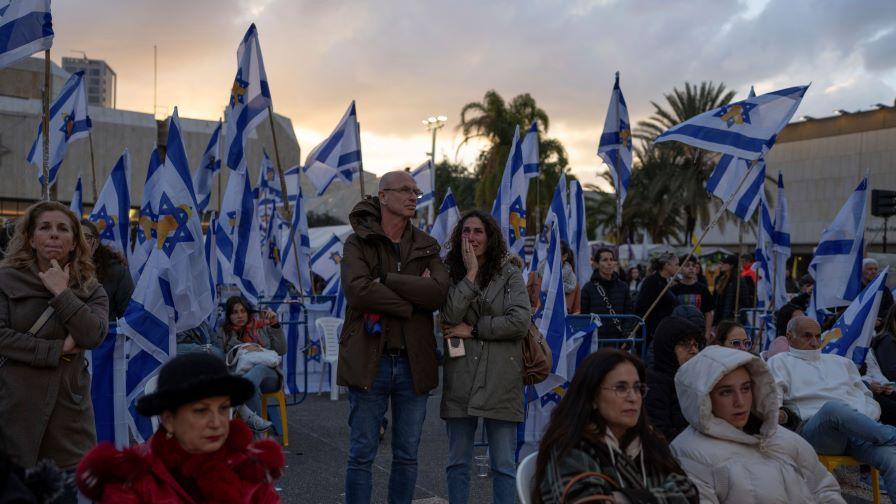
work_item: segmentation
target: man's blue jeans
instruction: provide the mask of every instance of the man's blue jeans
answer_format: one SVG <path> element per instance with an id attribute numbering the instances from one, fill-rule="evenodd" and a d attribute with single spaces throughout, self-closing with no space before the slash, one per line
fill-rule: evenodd
<path id="1" fill-rule="evenodd" d="M 839 401 L 830 401 L 800 427 L 798 433 L 808 441 L 820 455 L 837 455 L 848 454 L 863 463 L 869 464 L 879 470 L 888 489 L 896 489 L 896 428 L 875 421 L 844 403 Z"/>
<path id="2" fill-rule="evenodd" d="M 514 504 L 516 497 L 515 478 L 516 470 L 515 457 L 518 423 L 485 418 L 484 425 L 489 447 L 489 455 L 492 474 L 493 500 L 494 504 Z M 469 498 L 470 466 L 474 446 L 474 439 L 479 417 L 446 418 L 446 425 L 449 441 L 449 450 L 448 465 L 446 469 L 449 504 L 466 504 Z"/>
<path id="3" fill-rule="evenodd" d="M 350 441 L 345 486 L 347 504 L 367 504 L 371 501 L 372 483 L 372 465 L 379 446 L 379 430 L 390 399 L 392 406 L 392 461 L 388 491 L 388 503 L 393 504 L 408 504 L 413 499 L 417 476 L 417 454 L 426 412 L 427 394 L 417 394 L 414 390 L 409 362 L 405 356 L 382 356 L 373 385 L 369 391 L 351 387 L 348 394 L 350 407 L 349 419 Z"/>

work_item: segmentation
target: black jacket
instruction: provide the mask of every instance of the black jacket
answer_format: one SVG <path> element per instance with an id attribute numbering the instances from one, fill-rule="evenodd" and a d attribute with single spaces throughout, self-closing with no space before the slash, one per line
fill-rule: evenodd
<path id="1" fill-rule="evenodd" d="M 720 281 L 716 281 L 715 296 L 715 308 L 714 323 L 715 325 L 724 320 L 736 320 L 735 306 L 737 303 L 737 277 L 732 277 L 726 284 L 724 289 L 721 288 Z M 740 296 L 738 310 L 746 308 L 750 308 L 754 307 L 753 294 L 755 291 L 753 280 L 749 277 L 742 276 L 740 280 Z"/>
<path id="2" fill-rule="evenodd" d="M 635 306 L 635 311 L 638 315 L 643 316 L 666 285 L 667 280 L 658 273 L 653 273 L 645 279 L 639 292 Z M 660 321 L 669 316 L 678 304 L 676 297 L 669 288 L 665 293 L 645 322 L 648 342 L 653 340 L 655 330 Z"/>
<path id="3" fill-rule="evenodd" d="M 611 280 L 606 280 L 600 275 L 599 271 L 595 269 L 589 282 L 582 286 L 580 314 L 597 314 L 606 315 L 611 313 L 603 296 L 598 288 L 598 284 L 602 288 L 614 312 L 620 315 L 633 313 L 633 305 L 628 285 L 619 279 L 618 274 L 614 272 Z M 619 327 L 626 331 L 630 330 L 634 321 L 625 319 L 614 319 L 619 322 L 618 326 L 613 318 L 602 321 L 599 331 L 605 338 L 620 338 L 625 336 L 620 333 Z"/>
<path id="4" fill-rule="evenodd" d="M 124 314 L 135 287 L 134 283 L 127 266 L 117 262 L 114 262 L 109 265 L 104 273 L 103 278 L 98 279 L 106 292 L 109 300 L 109 309 L 108 314 L 109 320 L 116 320 Z"/>
<path id="5" fill-rule="evenodd" d="M 670 442 L 689 425 L 682 413 L 675 388 L 674 378 L 679 366 L 674 349 L 677 343 L 695 335 L 701 339 L 704 328 L 699 327 L 685 319 L 677 316 L 669 316 L 659 323 L 654 338 L 654 357 L 653 366 L 647 370 L 647 382 L 649 389 L 645 398 L 645 410 L 652 425 Z"/>

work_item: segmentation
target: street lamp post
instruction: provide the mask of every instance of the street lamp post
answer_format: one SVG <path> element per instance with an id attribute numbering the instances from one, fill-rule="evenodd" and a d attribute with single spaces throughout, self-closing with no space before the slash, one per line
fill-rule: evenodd
<path id="1" fill-rule="evenodd" d="M 428 215 L 428 221 L 429 225 L 433 224 L 435 216 L 435 207 L 436 203 L 435 192 L 435 152 L 437 131 L 446 125 L 447 119 L 446 115 L 440 115 L 436 116 L 431 116 L 426 119 L 422 120 L 422 124 L 432 133 L 432 142 L 430 155 L 431 159 L 431 185 L 433 193 L 433 198 L 430 205 Z"/>

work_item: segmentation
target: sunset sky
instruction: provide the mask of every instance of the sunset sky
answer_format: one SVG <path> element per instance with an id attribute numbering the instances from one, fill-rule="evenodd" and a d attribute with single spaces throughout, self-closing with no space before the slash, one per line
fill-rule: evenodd
<path id="1" fill-rule="evenodd" d="M 461 107 L 495 88 L 506 100 L 529 91 L 552 120 L 548 134 L 562 141 L 569 153 L 573 174 L 590 183 L 603 168 L 595 154 L 616 69 L 634 122 L 650 115 L 650 101 L 661 101 L 663 93 L 686 82 L 721 81 L 744 97 L 752 84 L 758 93 L 813 82 L 796 115 L 829 116 L 836 109 L 867 109 L 880 102 L 892 106 L 896 97 L 896 3 L 892 1 L 724 0 L 682 1 L 547 0 L 494 2 L 480 1 L 389 1 L 365 2 L 261 0 L 55 0 L 52 5 L 55 33 L 53 61 L 85 51 L 90 58 L 105 59 L 118 75 L 118 108 L 153 112 L 153 44 L 158 46 L 158 116 L 167 116 L 176 104 L 182 117 L 216 119 L 222 115 L 236 69 L 236 49 L 250 22 L 257 24 L 275 111 L 292 119 L 304 155 L 329 133 L 354 98 L 361 123 L 365 169 L 378 173 L 423 162 L 431 138 L 419 121 L 430 115 L 448 115 L 448 126 L 439 133 L 437 154 L 471 164 L 481 146 L 475 144 L 456 153 L 460 138 L 455 129 Z"/>

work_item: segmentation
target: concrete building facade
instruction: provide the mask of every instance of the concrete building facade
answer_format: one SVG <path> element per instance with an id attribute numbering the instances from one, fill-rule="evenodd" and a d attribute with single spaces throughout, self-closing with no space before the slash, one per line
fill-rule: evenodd
<path id="1" fill-rule="evenodd" d="M 62 68 L 70 74 L 79 71 L 84 71 L 85 85 L 86 94 L 89 105 L 110 108 L 116 108 L 117 96 L 117 75 L 105 61 L 95 59 L 62 57 Z"/>

